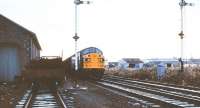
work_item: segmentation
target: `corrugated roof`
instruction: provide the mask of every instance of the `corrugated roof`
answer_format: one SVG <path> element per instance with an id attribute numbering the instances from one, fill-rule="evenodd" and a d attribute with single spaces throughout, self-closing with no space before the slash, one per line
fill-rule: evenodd
<path id="1" fill-rule="evenodd" d="M 22 29 L 22 30 L 28 34 L 30 35 L 27 35 L 31 37 L 29 38 L 33 38 L 33 40 L 38 48 L 39 49 L 41 50 L 41 47 L 37 38 L 36 34 L 29 30 L 25 28 L 11 20 L 1 14 L 0 13 L 0 17 L 3 18 L 3 19 L 8 21 L 9 22 L 10 22 L 16 26 L 17 26 Z"/>

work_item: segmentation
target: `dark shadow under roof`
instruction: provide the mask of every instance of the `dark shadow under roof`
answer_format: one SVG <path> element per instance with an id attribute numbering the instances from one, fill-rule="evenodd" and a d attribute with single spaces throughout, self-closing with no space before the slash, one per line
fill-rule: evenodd
<path id="1" fill-rule="evenodd" d="M 123 58 L 123 60 L 130 64 L 134 64 L 143 63 L 145 63 L 138 58 Z"/>

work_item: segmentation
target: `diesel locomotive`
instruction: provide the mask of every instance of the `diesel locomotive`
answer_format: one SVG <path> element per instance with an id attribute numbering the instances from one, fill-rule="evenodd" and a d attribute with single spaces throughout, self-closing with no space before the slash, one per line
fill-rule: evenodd
<path id="1" fill-rule="evenodd" d="M 78 52 L 77 60 L 78 62 L 77 64 L 78 68 L 76 71 L 75 66 L 75 55 L 73 55 L 65 60 L 63 61 L 61 57 L 55 56 L 44 56 L 39 58 L 41 59 L 33 60 L 28 64 L 26 65 L 25 69 L 22 73 L 22 78 L 25 82 L 29 83 L 36 82 L 39 84 L 43 85 L 45 84 L 46 85 L 50 84 L 51 85 L 56 83 L 54 82 L 63 82 L 66 78 L 79 79 L 92 79 L 99 80 L 103 76 L 105 69 L 104 63 L 104 59 L 103 52 L 97 48 L 93 47 L 89 47 Z"/>
<path id="2" fill-rule="evenodd" d="M 75 66 L 75 54 L 63 61 L 63 62 L 67 76 L 70 76 L 83 79 L 87 79 L 88 78 L 97 80 L 101 78 L 103 76 L 105 69 L 104 59 L 103 52 L 99 49 L 95 47 L 88 47 L 90 48 L 86 48 L 78 52 L 77 53 L 77 65 L 78 67 L 76 71 Z"/>

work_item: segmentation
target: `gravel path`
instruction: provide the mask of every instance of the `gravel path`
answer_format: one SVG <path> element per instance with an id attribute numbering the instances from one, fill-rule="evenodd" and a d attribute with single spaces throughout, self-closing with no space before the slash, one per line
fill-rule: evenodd
<path id="1" fill-rule="evenodd" d="M 109 91 L 96 86 L 92 84 L 88 83 L 84 82 L 86 83 L 79 83 L 80 87 L 77 88 L 72 91 L 73 93 L 72 92 L 75 102 L 75 108 L 140 108 L 136 106 L 135 105 L 134 107 L 131 101 L 133 100 L 130 100 L 127 98 L 120 96 Z M 74 84 L 70 84 L 68 85 L 72 85 Z"/>
<path id="2" fill-rule="evenodd" d="M 23 84 L 19 84 L 5 83 L 0 83 L 0 108 L 14 108 L 14 107 L 16 103 L 20 98 L 24 91 L 26 87 L 27 86 Z"/>

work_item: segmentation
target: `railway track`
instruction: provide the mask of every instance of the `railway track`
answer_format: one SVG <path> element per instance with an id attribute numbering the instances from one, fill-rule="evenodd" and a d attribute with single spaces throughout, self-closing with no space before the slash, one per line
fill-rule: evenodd
<path id="1" fill-rule="evenodd" d="M 119 80 L 123 80 L 123 81 L 136 83 L 141 85 L 145 85 L 153 87 L 157 87 L 169 90 L 173 90 L 174 91 L 187 93 L 200 96 L 200 88 L 196 87 L 184 86 L 179 85 L 171 84 L 162 83 L 153 81 L 137 80 L 129 79 L 131 78 L 126 78 L 118 76 L 104 76 L 104 78 L 110 78 Z"/>
<path id="2" fill-rule="evenodd" d="M 200 108 L 200 92 L 197 88 L 193 89 L 188 89 L 185 87 L 178 87 L 169 85 L 150 82 L 145 81 L 133 80 L 121 77 L 113 76 L 105 76 L 102 80 L 96 83 L 97 85 L 105 87 L 118 92 L 119 93 L 127 94 L 125 95 L 129 97 L 130 98 L 136 98 L 140 100 L 143 100 L 150 104 L 150 106 L 159 105 L 160 105 L 161 108 L 173 108 L 171 107 L 178 108 Z"/>
<path id="3" fill-rule="evenodd" d="M 40 89 L 36 91 L 28 90 L 27 90 L 23 97 L 21 99 L 16 106 L 16 108 L 74 108 L 74 102 L 73 97 L 71 97 L 63 91 L 59 90 L 55 90 L 53 91 L 50 89 Z"/>
<path id="4" fill-rule="evenodd" d="M 63 100 L 58 92 L 56 92 L 46 89 L 42 89 L 44 90 L 39 90 L 32 92 L 31 90 L 27 90 L 27 92 L 26 93 L 18 103 L 16 106 L 16 108 L 42 108 L 40 107 L 45 108 L 43 107 L 50 108 L 67 108 L 64 102 L 63 101 Z"/>

